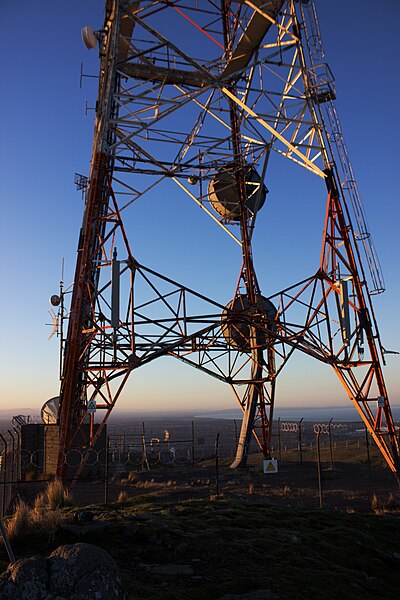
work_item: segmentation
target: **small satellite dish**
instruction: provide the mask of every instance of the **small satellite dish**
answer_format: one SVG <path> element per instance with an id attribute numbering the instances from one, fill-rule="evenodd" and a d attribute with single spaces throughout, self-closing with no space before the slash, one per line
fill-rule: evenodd
<path id="1" fill-rule="evenodd" d="M 50 298 L 50 302 L 52 306 L 59 306 L 61 302 L 61 300 L 60 296 L 56 295 L 52 295 Z"/>
<path id="2" fill-rule="evenodd" d="M 44 424 L 56 424 L 57 422 L 58 406 L 59 408 L 60 399 L 58 396 L 52 398 L 46 402 L 43 406 L 41 410 L 41 417 Z"/>
<path id="3" fill-rule="evenodd" d="M 97 38 L 94 31 L 93 30 L 90 26 L 86 26 L 82 28 L 81 33 L 82 39 L 87 49 L 92 49 L 96 48 L 97 44 Z"/>

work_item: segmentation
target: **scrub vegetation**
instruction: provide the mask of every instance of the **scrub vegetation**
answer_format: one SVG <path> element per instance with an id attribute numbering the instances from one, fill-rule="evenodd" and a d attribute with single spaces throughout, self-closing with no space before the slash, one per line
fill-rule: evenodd
<path id="1" fill-rule="evenodd" d="M 131 600 L 218 599 L 228 594 L 244 594 L 254 590 L 270 590 L 270 597 L 282 600 L 312 599 L 327 600 L 338 598 L 345 600 L 391 599 L 397 597 L 400 562 L 400 513 L 391 498 L 382 508 L 372 497 L 371 513 L 313 510 L 271 505 L 268 501 L 253 494 L 242 496 L 215 496 L 176 502 L 149 493 L 135 498 L 120 497 L 116 503 L 90 505 L 79 509 L 84 518 L 77 525 L 76 508 L 70 507 L 54 510 L 48 508 L 41 513 L 37 504 L 31 510 L 21 502 L 17 506 L 8 528 L 9 533 L 18 532 L 12 539 L 18 557 L 49 553 L 61 544 L 80 542 L 96 544 L 109 552 L 118 564 L 124 585 Z M 49 536 L 49 525 L 44 525 L 50 514 L 56 516 Z M 2 567 L 6 567 L 6 554 L 2 547 Z"/>

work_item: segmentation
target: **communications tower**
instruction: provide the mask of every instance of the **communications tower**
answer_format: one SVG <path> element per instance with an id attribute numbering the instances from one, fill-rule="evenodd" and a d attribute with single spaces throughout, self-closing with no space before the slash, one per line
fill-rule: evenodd
<path id="1" fill-rule="evenodd" d="M 64 477 L 66 451 L 80 446 L 79 432 L 85 422 L 91 423 L 90 444 L 84 451 L 77 477 L 132 372 L 163 356 L 173 357 L 229 385 L 244 414 L 233 468 L 244 465 L 253 435 L 268 458 L 270 454 L 271 432 L 277 379 L 294 353 L 301 352 L 333 368 L 393 473 L 399 474 L 399 446 L 382 371 L 384 356 L 370 295 L 384 291 L 384 284 L 364 215 L 335 107 L 335 84 L 324 58 L 313 0 L 153 0 L 106 0 L 104 25 L 98 32 L 85 27 L 82 34 L 87 47 L 99 49 L 100 67 L 91 167 L 87 186 L 67 332 L 63 345 L 63 360 L 58 420 L 60 428 L 59 476 Z M 139 261 L 137 245 L 129 230 L 138 204 L 163 196 L 186 200 L 213 220 L 216 234 L 225 235 L 227 244 L 238 250 L 237 281 L 224 281 L 230 302 L 218 302 L 157 271 L 157 264 Z M 267 198 L 269 159 L 275 153 L 292 170 L 303 169 L 320 182 L 320 196 L 326 207 L 320 257 L 316 256 L 314 270 L 283 290 L 263 289 L 254 267 L 252 244 L 257 218 Z M 94 414 L 87 408 L 95 403 L 100 422 L 94 429 Z M 178 241 L 180 232 L 170 231 Z M 191 254 L 182 249 L 188 262 Z"/>

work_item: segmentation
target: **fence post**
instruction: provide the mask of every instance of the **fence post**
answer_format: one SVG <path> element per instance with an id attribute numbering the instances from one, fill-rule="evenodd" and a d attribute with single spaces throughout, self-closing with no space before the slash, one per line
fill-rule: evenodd
<path id="1" fill-rule="evenodd" d="M 300 458 L 300 462 L 301 466 L 303 464 L 302 445 L 302 424 L 303 418 L 301 418 L 298 424 L 298 442 Z"/>
<path id="2" fill-rule="evenodd" d="M 105 465 L 105 469 L 104 490 L 104 504 L 108 503 L 109 481 L 109 449 L 110 447 L 109 436 L 107 436 L 106 441 Z"/>
<path id="3" fill-rule="evenodd" d="M 322 489 L 321 466 L 320 443 L 320 439 L 321 427 L 318 425 L 316 429 L 313 430 L 316 432 L 317 460 L 317 469 L 318 477 L 319 499 L 319 507 L 323 509 L 323 496 Z"/>
<path id="4" fill-rule="evenodd" d="M 145 437 L 145 424 L 146 423 L 142 422 L 142 470 L 147 469 L 145 470 L 150 470 L 149 463 L 147 457 L 147 453 Z"/>
<path id="5" fill-rule="evenodd" d="M 234 424 L 234 428 L 235 442 L 235 448 L 237 448 L 238 442 L 238 430 L 237 423 L 236 419 L 233 420 Z"/>
<path id="6" fill-rule="evenodd" d="M 369 443 L 368 430 L 366 425 L 365 427 L 366 445 L 367 457 L 368 467 L 369 475 L 371 471 L 370 454 Z"/>
<path id="7" fill-rule="evenodd" d="M 330 454 L 330 469 L 333 470 L 333 450 L 332 446 L 331 429 L 331 424 L 333 420 L 333 417 L 332 417 L 329 422 L 328 427 L 329 440 Z"/>
<path id="8" fill-rule="evenodd" d="M 2 434 L 0 432 L 0 437 L 3 442 L 4 446 L 4 453 L 2 456 L 2 462 L 1 466 L 3 473 L 3 488 L 2 501 L 1 518 L 3 518 L 5 514 L 6 506 L 5 507 L 6 499 L 6 481 L 7 459 L 7 444 L 6 440 Z"/>
<path id="9" fill-rule="evenodd" d="M 14 460 L 15 446 L 15 442 L 14 437 L 11 431 L 9 430 L 7 430 L 11 437 L 12 441 L 12 445 L 11 468 L 11 487 L 13 486 L 14 482 Z"/>
<path id="10" fill-rule="evenodd" d="M 14 430 L 17 436 L 18 441 L 17 442 L 18 451 L 17 464 L 17 481 L 20 481 L 21 477 L 21 437 L 20 432 L 17 427 L 13 427 Z"/>
<path id="11" fill-rule="evenodd" d="M 195 428 L 193 419 L 191 423 L 192 439 L 192 464 L 194 467 L 195 463 Z"/>
<path id="12" fill-rule="evenodd" d="M 122 461 L 125 461 L 125 450 L 126 446 L 125 431 L 124 431 L 121 436 L 121 453 Z"/>
<path id="13" fill-rule="evenodd" d="M 220 434 L 218 432 L 217 434 L 215 444 L 215 474 L 216 492 L 217 497 L 219 494 L 219 438 Z"/>
<path id="14" fill-rule="evenodd" d="M 279 458 L 280 462 L 282 460 L 281 443 L 281 420 L 279 416 L 278 421 L 278 444 Z"/>

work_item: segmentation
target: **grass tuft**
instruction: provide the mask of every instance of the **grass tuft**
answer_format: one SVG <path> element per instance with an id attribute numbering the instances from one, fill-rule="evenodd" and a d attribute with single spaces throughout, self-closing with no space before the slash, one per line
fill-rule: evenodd
<path id="1" fill-rule="evenodd" d="M 128 495 L 125 491 L 121 491 L 118 496 L 118 497 L 117 501 L 120 503 L 126 502 L 129 500 L 129 496 Z"/>
<path id="2" fill-rule="evenodd" d="M 15 507 L 13 515 L 9 519 L 6 524 L 6 531 L 12 542 L 20 542 L 27 539 L 31 534 L 35 532 L 47 539 L 48 542 L 53 542 L 59 529 L 62 519 L 62 514 L 59 508 L 49 509 L 47 505 L 48 500 L 47 491 L 43 494 L 40 494 L 35 498 L 34 505 L 31 509 L 23 500 L 19 500 Z"/>
<path id="3" fill-rule="evenodd" d="M 30 511 L 30 518 L 34 525 L 40 524 L 41 521 L 45 512 L 45 494 L 42 493 L 36 496 L 33 507 Z"/>
<path id="4" fill-rule="evenodd" d="M 43 513 L 41 520 L 37 524 L 40 528 L 41 532 L 45 535 L 49 542 L 53 542 L 55 539 L 62 521 L 62 515 L 59 509 L 55 510 L 49 510 Z"/>
<path id="5" fill-rule="evenodd" d="M 130 471 L 127 479 L 128 483 L 133 484 L 137 482 L 138 480 L 137 474 L 135 472 L 131 471 Z"/>
<path id="6" fill-rule="evenodd" d="M 381 514 L 391 512 L 400 512 L 400 502 L 396 499 L 392 493 L 389 493 L 386 501 L 379 501 L 374 493 L 371 503 L 372 510 L 377 514 Z"/>
<path id="7" fill-rule="evenodd" d="M 389 493 L 388 498 L 385 504 L 385 508 L 389 511 L 400 511 L 400 502 L 396 499 L 392 493 Z"/>
<path id="8" fill-rule="evenodd" d="M 72 499 L 69 492 L 65 489 L 61 480 L 55 479 L 49 483 L 45 492 L 44 500 L 49 509 L 53 510 L 68 506 L 72 504 Z"/>
<path id="9" fill-rule="evenodd" d="M 377 494 L 373 494 L 371 502 L 371 507 L 374 512 L 377 512 L 379 509 L 380 511 L 381 506 L 376 495 Z"/>
<path id="10" fill-rule="evenodd" d="M 26 534 L 29 529 L 30 523 L 30 510 L 28 505 L 24 501 L 20 499 L 16 505 L 14 512 L 12 516 L 8 521 L 6 525 L 6 530 L 9 537 L 11 541 L 20 541 Z"/>

